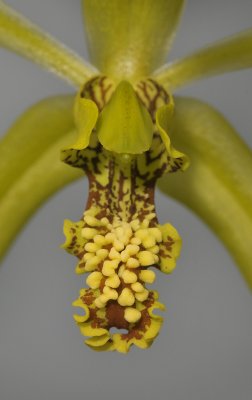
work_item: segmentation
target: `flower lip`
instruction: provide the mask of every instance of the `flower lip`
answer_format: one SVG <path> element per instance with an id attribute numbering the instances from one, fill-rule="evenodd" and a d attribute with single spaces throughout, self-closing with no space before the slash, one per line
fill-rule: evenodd
<path id="1" fill-rule="evenodd" d="M 120 352 L 127 352 L 132 344 L 142 348 L 149 347 L 162 325 L 162 318 L 151 313 L 154 308 L 164 309 L 157 301 L 157 294 L 145 286 L 155 281 L 155 273 L 148 268 L 153 267 L 166 273 L 172 272 L 179 254 L 181 240 L 176 230 L 169 224 L 159 226 L 154 203 L 154 191 L 156 180 L 166 172 L 173 172 L 186 167 L 186 157 L 172 147 L 167 132 L 173 111 L 172 98 L 150 79 L 137 85 L 135 90 L 128 82 L 122 81 L 111 95 L 110 100 L 101 107 L 101 100 L 104 96 L 105 79 L 98 77 L 95 81 L 103 84 L 92 88 L 92 83 L 88 87 L 88 91 L 93 94 L 93 100 L 82 97 L 85 90 L 77 98 L 75 108 L 76 124 L 79 134 L 78 142 L 62 153 L 63 160 L 70 165 L 84 169 L 89 179 L 89 196 L 83 218 L 77 223 L 67 222 L 65 226 L 66 241 L 64 248 L 80 259 L 76 269 L 77 274 L 89 273 L 86 282 L 89 288 L 82 290 L 76 304 L 86 309 L 86 318 L 75 317 L 82 334 L 91 337 L 85 341 L 91 347 L 98 350 L 116 350 Z M 140 139 L 145 127 L 145 115 L 150 129 L 146 137 L 150 142 L 146 151 L 141 147 L 131 150 L 128 144 L 121 141 L 121 137 L 127 134 L 130 142 L 135 142 L 140 129 Z M 111 328 L 126 329 L 128 333 L 112 334 Z M 104 144 L 103 139 L 114 146 L 108 150 Z M 131 140 L 131 133 L 128 129 L 135 132 Z M 122 149 L 128 153 L 119 153 Z"/>

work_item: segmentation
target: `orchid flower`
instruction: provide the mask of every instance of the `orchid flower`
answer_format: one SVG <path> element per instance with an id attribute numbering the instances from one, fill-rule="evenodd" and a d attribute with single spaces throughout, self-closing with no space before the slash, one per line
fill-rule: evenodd
<path id="1" fill-rule="evenodd" d="M 62 96 L 47 99 L 34 106 L 17 120 L 0 143 L 0 218 L 4 229 L 1 234 L 0 255 L 4 255 L 18 231 L 43 201 L 66 184 L 86 174 L 89 181 L 89 194 L 86 208 L 80 221 L 74 222 L 66 220 L 64 224 L 65 241 L 63 248 L 78 258 L 77 274 L 88 274 L 86 280 L 87 288 L 82 289 L 73 306 L 84 309 L 85 315 L 74 316 L 82 334 L 89 337 L 85 343 L 95 350 L 115 350 L 126 354 L 133 344 L 141 348 L 148 348 L 158 334 L 162 323 L 162 317 L 154 313 L 155 309 L 164 310 L 164 305 L 158 302 L 158 293 L 146 286 L 154 283 L 155 273 L 150 266 L 165 273 L 172 273 L 181 247 L 181 237 L 170 223 L 159 225 L 154 202 L 154 192 L 156 183 L 163 192 L 186 204 L 207 223 L 230 251 L 248 284 L 252 286 L 252 258 L 249 243 L 252 236 L 252 153 L 228 122 L 213 108 L 195 99 L 172 97 L 176 89 L 199 79 L 252 66 L 252 28 L 243 32 L 215 43 L 179 60 L 163 65 L 170 50 L 184 6 L 184 0 L 129 0 L 122 2 L 118 0 L 81 0 L 91 63 L 87 62 L 0 1 L 0 44 L 44 67 L 66 80 L 76 88 L 76 95 Z M 113 328 L 126 329 L 126 333 L 113 333 Z M 35 191 L 31 189 L 39 178 L 40 185 Z M 23 208 L 17 208 L 21 200 Z"/>

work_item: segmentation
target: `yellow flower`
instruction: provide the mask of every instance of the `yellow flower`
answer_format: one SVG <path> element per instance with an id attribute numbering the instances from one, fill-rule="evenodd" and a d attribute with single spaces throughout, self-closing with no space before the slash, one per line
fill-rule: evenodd
<path id="1" fill-rule="evenodd" d="M 159 185 L 163 191 L 186 203 L 207 222 L 230 250 L 248 283 L 252 284 L 252 258 L 248 241 L 252 236 L 252 190 L 251 185 L 252 157 L 250 151 L 226 121 L 213 108 L 193 99 L 173 98 L 171 94 L 178 88 L 197 79 L 237 69 L 252 67 L 252 33 L 251 29 L 201 50 L 181 60 L 162 66 L 173 41 L 174 35 L 184 4 L 183 0 L 160 0 L 156 1 L 82 0 L 91 60 L 95 67 L 90 65 L 0 1 L 0 44 L 28 58 L 54 72 L 74 85 L 79 90 L 75 100 L 70 96 L 50 99 L 29 110 L 11 130 L 0 144 L 0 167 L 3 172 L 0 182 L 2 193 L 0 200 L 0 217 L 5 229 L 0 244 L 0 253 L 4 253 L 18 230 L 36 207 L 53 192 L 70 181 L 81 175 L 57 161 L 57 152 L 62 148 L 61 158 L 65 163 L 83 170 L 89 179 L 90 191 L 86 210 L 80 222 L 65 221 L 64 229 L 66 236 L 65 248 L 79 258 L 76 273 L 89 273 L 87 280 L 88 289 L 83 289 L 75 305 L 84 308 L 86 316 L 75 318 L 83 334 L 90 337 L 85 343 L 97 349 L 127 352 L 131 344 L 144 348 L 148 347 L 158 333 L 162 319 L 151 312 L 156 308 L 164 308 L 157 300 L 157 293 L 144 286 L 153 283 L 156 274 L 148 267 L 155 267 L 163 272 L 171 272 L 179 253 L 181 240 L 175 229 L 170 224 L 158 225 L 154 202 L 154 188 L 157 180 L 161 178 Z M 164 174 L 186 169 L 189 163 L 186 155 L 172 147 L 170 133 L 175 146 L 190 156 L 191 166 L 184 174 Z M 17 208 L 17 195 L 21 190 L 26 201 L 22 210 Z M 126 329 L 128 333 L 111 333 L 111 328 Z M 36 179 L 40 179 L 40 188 L 36 191 L 32 190 Z M 77 132 L 78 138 L 73 146 L 68 145 Z M 48 123 L 44 132 L 44 119 Z"/>

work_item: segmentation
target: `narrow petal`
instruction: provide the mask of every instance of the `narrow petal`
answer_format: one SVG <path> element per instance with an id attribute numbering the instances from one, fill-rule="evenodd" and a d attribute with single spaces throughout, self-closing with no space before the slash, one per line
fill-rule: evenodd
<path id="1" fill-rule="evenodd" d="M 155 79 L 167 89 L 174 90 L 179 87 L 184 86 L 196 80 L 228 72 L 252 67 L 252 29 L 248 29 L 240 33 L 214 43 L 197 51 L 191 55 L 166 65 L 159 70 L 154 75 Z"/>
<path id="2" fill-rule="evenodd" d="M 75 103 L 74 110 L 75 124 L 79 135 L 78 140 L 71 146 L 67 148 L 71 149 L 80 150 L 85 148 L 89 145 L 90 136 L 95 125 L 98 117 L 98 109 L 96 105 L 93 101 L 77 96 Z"/>
<path id="3" fill-rule="evenodd" d="M 124 1 L 116 0 L 82 0 L 85 24 L 91 60 L 101 71 L 113 77 L 120 79 L 134 79 L 148 75 L 163 63 L 171 46 L 182 9 L 183 9 L 184 0 L 160 0 L 156 1 L 148 0 L 128 0 Z"/>
<path id="4" fill-rule="evenodd" d="M 72 132 L 68 134 L 63 134 L 61 138 L 44 151 L 38 158 L 27 167 L 23 173 L 12 185 L 0 200 L 0 217 L 2 228 L 0 234 L 0 259 L 4 255 L 9 246 L 27 220 L 46 199 L 62 187 L 73 180 L 84 175 L 77 170 L 69 167 L 60 162 L 59 157 L 59 152 L 62 147 L 66 146 L 69 142 L 73 140 L 74 134 Z"/>
<path id="5" fill-rule="evenodd" d="M 227 247 L 237 263 L 248 284 L 252 287 L 252 255 L 251 251 L 252 243 L 252 187 L 251 183 L 252 169 L 252 153 L 230 125 L 219 113 L 209 106 L 195 99 L 175 98 L 176 111 L 173 123 L 174 134 L 173 139 L 178 146 L 189 154 L 191 161 L 191 166 L 186 172 L 175 176 L 169 175 L 161 180 L 159 186 L 161 190 L 184 203 L 202 218 L 215 232 Z"/>
<path id="6" fill-rule="evenodd" d="M 190 163 L 188 157 L 184 154 L 177 150 L 172 146 L 170 138 L 168 134 L 172 119 L 173 113 L 173 103 L 168 104 L 170 105 L 165 105 L 158 109 L 156 115 L 156 123 L 167 152 L 169 156 L 173 162 L 175 167 L 179 166 L 183 171 L 187 169 Z"/>
<path id="7" fill-rule="evenodd" d="M 73 104 L 73 96 L 59 96 L 44 100 L 35 105 L 24 113 L 12 126 L 0 143 L 0 168 L 1 172 L 0 177 L 0 218 L 4 227 L 1 231 L 0 236 L 0 256 L 2 255 L 12 240 L 18 232 L 18 230 L 30 215 L 35 211 L 36 207 L 52 193 L 76 176 L 81 176 L 76 171 L 72 171 L 60 163 L 59 156 L 62 142 L 65 146 L 74 135 L 69 136 L 65 140 L 65 135 L 74 129 L 73 116 L 72 110 Z M 50 146 L 55 146 L 54 151 Z M 45 164 L 48 159 L 48 165 Z"/>
<path id="8" fill-rule="evenodd" d="M 74 129 L 73 112 L 73 96 L 55 96 L 41 101 L 25 111 L 10 128 L 0 143 L 0 168 L 1 172 L 0 177 L 0 197 L 5 194 L 8 189 L 24 172 L 46 149 L 52 143 L 61 137 L 61 135 Z"/>
<path id="9" fill-rule="evenodd" d="M 64 79 L 70 82 L 75 86 L 81 85 L 92 75 L 97 72 L 94 68 L 89 65 L 80 57 L 53 38 L 41 30 L 21 15 L 13 10 L 0 0 L 0 45 L 17 53 L 25 57 L 55 73 Z"/>

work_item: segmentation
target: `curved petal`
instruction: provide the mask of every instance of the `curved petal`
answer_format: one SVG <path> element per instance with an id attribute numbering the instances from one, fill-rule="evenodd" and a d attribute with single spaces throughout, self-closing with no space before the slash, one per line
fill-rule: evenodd
<path id="1" fill-rule="evenodd" d="M 78 96 L 75 102 L 74 111 L 75 122 L 76 126 L 79 136 L 76 142 L 71 146 L 67 148 L 70 150 L 81 150 L 86 148 L 89 144 L 90 136 L 95 125 L 97 121 L 99 112 L 97 106 L 93 101 L 88 99 L 82 98 Z"/>
<path id="2" fill-rule="evenodd" d="M 172 105 L 167 105 L 163 106 L 157 110 L 156 117 L 156 122 L 158 130 L 163 141 L 168 155 L 173 161 L 175 165 L 180 167 L 182 171 L 186 170 L 189 166 L 190 162 L 188 157 L 184 154 L 177 150 L 172 146 L 170 138 L 168 134 L 172 119 L 173 113 L 173 102 Z"/>
<path id="3" fill-rule="evenodd" d="M 58 96 L 41 101 L 28 110 L 15 122 L 6 135 L 0 142 L 0 186 L 1 190 L 0 199 L 0 218 L 4 227 L 1 231 L 0 236 L 0 256 L 3 254 L 9 244 L 25 221 L 38 205 L 66 182 L 67 182 L 80 174 L 76 171 L 72 171 L 59 162 L 59 155 L 61 140 L 63 144 L 67 144 L 73 135 L 65 138 L 66 133 L 74 129 L 72 106 L 73 102 L 73 96 Z M 51 150 L 51 146 L 55 146 L 55 151 Z M 48 159 L 48 165 L 45 164 Z"/>
<path id="4" fill-rule="evenodd" d="M 0 200 L 0 217 L 2 228 L 0 234 L 0 259 L 4 255 L 9 246 L 19 231 L 27 220 L 40 205 L 51 195 L 69 182 L 84 175 L 78 170 L 69 167 L 59 161 L 59 153 L 61 148 L 67 145 L 73 138 L 74 134 L 72 132 L 63 136 L 48 148 L 33 162 L 25 170 L 21 176 L 13 183 L 11 187 Z"/>
<path id="5" fill-rule="evenodd" d="M 30 59 L 36 63 L 39 64 L 58 75 L 62 78 L 70 82 L 76 86 L 82 85 L 89 77 L 97 72 L 92 66 L 87 64 L 83 59 L 53 38 L 41 30 L 36 26 L 1 1 L 0 2 L 0 45 Z"/>
<path id="6" fill-rule="evenodd" d="M 240 33 L 214 43 L 197 51 L 191 55 L 166 65 L 159 70 L 155 72 L 154 76 L 157 81 L 171 90 L 177 89 L 179 87 L 184 86 L 196 80 L 228 72 L 252 67 L 252 29 L 248 29 Z"/>
<path id="7" fill-rule="evenodd" d="M 148 0 L 82 0 L 85 23 L 90 54 L 92 62 L 103 72 L 113 77 L 120 79 L 136 79 L 150 74 L 154 69 L 159 67 L 164 61 L 171 46 L 182 9 L 183 9 L 184 0 L 160 0 L 156 1 Z"/>
<path id="8" fill-rule="evenodd" d="M 248 284 L 252 287 L 252 187 L 251 183 L 252 169 L 252 156 L 251 152 L 226 120 L 216 111 L 211 107 L 197 100 L 182 98 L 175 98 L 176 110 L 173 123 L 174 134 L 173 139 L 178 146 L 189 154 L 191 161 L 191 166 L 186 172 L 175 177 L 170 175 L 162 179 L 159 184 L 161 190 L 184 203 L 202 218 L 215 232 L 227 247 L 237 263 Z"/>
<path id="9" fill-rule="evenodd" d="M 41 101 L 25 111 L 10 128 L 6 134 L 0 142 L 0 168 L 1 172 L 0 177 L 0 198 L 23 173 L 51 144 L 62 136 L 62 134 L 74 129 L 73 112 L 73 96 L 55 96 Z"/>

